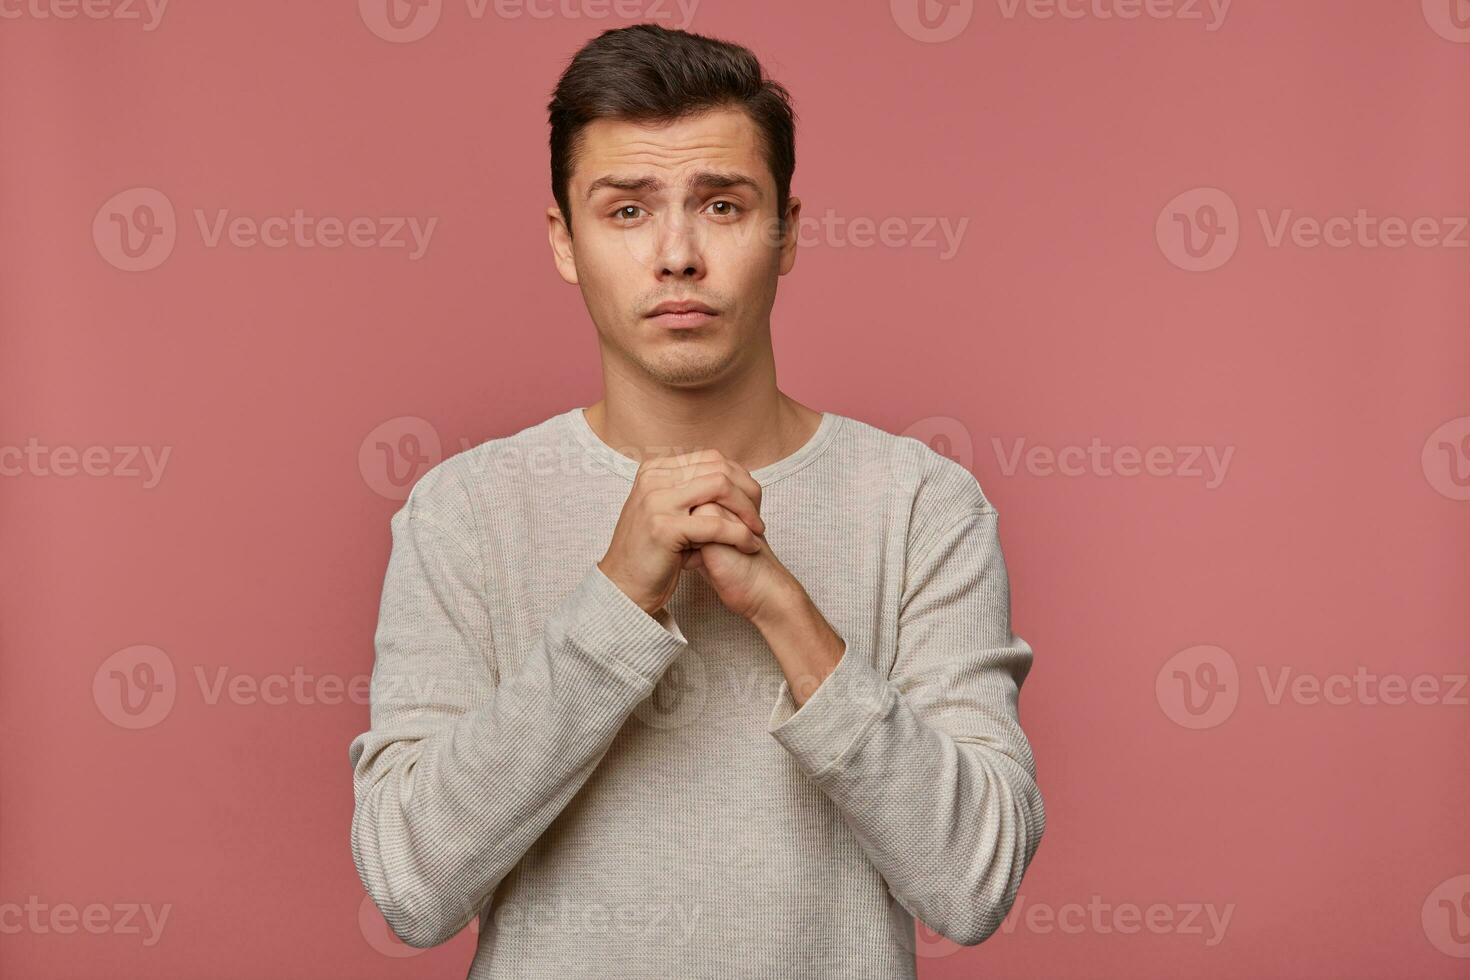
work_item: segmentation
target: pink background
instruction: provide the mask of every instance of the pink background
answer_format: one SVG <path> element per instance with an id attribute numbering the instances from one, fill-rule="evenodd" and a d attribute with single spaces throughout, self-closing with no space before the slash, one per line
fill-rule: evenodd
<path id="1" fill-rule="evenodd" d="M 773 314 L 781 386 L 805 403 L 927 438 L 965 460 L 1002 513 L 1016 629 L 1037 651 L 1021 702 L 1047 804 L 1048 831 L 1003 932 L 971 950 L 919 932 L 922 977 L 1450 978 L 1470 976 L 1470 792 L 1467 630 L 1470 528 L 1470 234 L 1454 227 L 1469 211 L 1470 4 L 1395 2 L 1236 3 L 1211 31 L 1212 14 L 1065 18 L 1003 0 L 930 9 L 955 36 L 926 34 L 912 4 L 703 1 L 688 27 L 749 45 L 795 94 L 800 120 L 795 186 L 808 219 L 897 219 L 888 246 L 815 226 Z M 584 0 L 510 17 L 449 1 L 420 40 L 379 37 L 372 3 L 176 3 L 150 31 L 138 20 L 40 17 L 37 0 L 0 26 L 0 447 L 42 447 L 4 477 L 0 706 L 0 976 L 35 978 L 462 978 L 474 936 L 422 953 L 388 939 L 351 866 L 349 742 L 369 717 L 340 687 L 366 681 L 396 493 L 376 443 L 435 456 L 509 432 L 601 395 L 594 334 L 577 291 L 557 278 L 544 239 L 548 183 L 544 102 L 568 57 L 598 31 L 632 22 Z M 437 219 L 428 248 L 208 246 L 194 213 L 264 218 L 300 209 L 312 216 Z M 1424 219 L 1462 245 L 1316 246 L 1267 234 L 1288 208 L 1292 216 Z M 1333 703 L 1274 689 L 1282 670 L 1326 682 L 1359 670 L 1437 683 L 1429 703 L 1385 704 L 1371 687 Z M 1071 476 L 1010 449 L 1085 447 L 1093 441 L 1175 453 L 1161 475 L 1120 476 L 1106 459 Z M 149 270 L 129 271 L 110 216 L 132 214 L 141 193 L 172 206 L 173 249 Z M 296 671 L 337 681 L 272 703 L 212 690 L 219 671 L 253 684 Z M 140 680 L 151 663 L 162 697 L 135 729 L 116 700 L 111 668 Z M 1192 272 L 1180 222 L 1223 228 L 1210 270 Z M 160 480 L 132 477 L 120 446 L 171 451 Z M 1189 472 L 1187 446 L 1232 453 L 1222 481 Z M 123 922 L 130 903 L 169 911 L 157 943 Z M 65 448 L 98 447 L 93 475 L 68 475 Z M 677 6 L 642 0 L 635 17 L 681 27 Z M 922 229 L 968 221 L 955 255 Z M 63 931 L 90 904 L 113 928 Z M 1173 924 L 1127 932 L 1129 905 Z M 46 913 L 21 923 L 32 895 Z"/>

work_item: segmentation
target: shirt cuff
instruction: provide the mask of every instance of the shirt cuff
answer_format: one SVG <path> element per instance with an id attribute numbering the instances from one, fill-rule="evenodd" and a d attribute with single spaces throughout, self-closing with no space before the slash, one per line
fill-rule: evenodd
<path id="1" fill-rule="evenodd" d="M 653 614 L 653 618 L 681 642 L 688 642 L 677 622 L 666 607 L 661 607 Z"/>
<path id="2" fill-rule="evenodd" d="M 665 617 L 667 622 L 649 614 L 626 594 L 594 563 L 586 572 L 559 613 L 571 616 L 565 628 L 568 641 L 595 658 L 613 661 L 626 672 L 630 671 L 649 686 L 654 685 L 670 664 L 689 644 L 670 616 Z"/>
<path id="3" fill-rule="evenodd" d="M 881 674 L 863 662 L 859 654 L 844 641 L 844 651 L 834 669 L 799 708 L 794 703 L 787 680 L 783 679 L 766 729 L 795 759 L 808 776 L 815 779 L 830 773 L 866 733 L 876 719 L 887 713 L 897 693 Z"/>

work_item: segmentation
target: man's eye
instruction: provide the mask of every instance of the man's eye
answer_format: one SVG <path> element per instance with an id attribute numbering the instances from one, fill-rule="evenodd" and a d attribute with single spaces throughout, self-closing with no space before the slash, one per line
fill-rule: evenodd
<path id="1" fill-rule="evenodd" d="M 732 216 L 741 210 L 740 206 L 734 202 L 728 201 L 717 201 L 712 203 L 711 207 L 717 207 L 722 205 L 730 210 L 717 213 L 721 216 Z"/>
<path id="2" fill-rule="evenodd" d="M 635 217 L 637 215 L 627 215 L 626 212 L 633 211 L 641 211 L 641 207 L 634 205 L 627 205 L 618 209 L 614 213 L 615 219 L 622 220 Z"/>

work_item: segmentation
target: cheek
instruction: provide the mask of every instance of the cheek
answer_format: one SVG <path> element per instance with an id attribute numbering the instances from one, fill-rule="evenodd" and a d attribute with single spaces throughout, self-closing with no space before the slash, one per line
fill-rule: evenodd
<path id="1" fill-rule="evenodd" d="M 637 229 L 622 231 L 598 229 L 596 233 L 588 235 L 577 251 L 578 266 L 599 283 L 604 292 L 633 291 L 647 274 L 654 257 L 654 239 L 652 235 L 640 233 Z"/>
<path id="2" fill-rule="evenodd" d="M 760 297 L 774 289 L 774 281 L 779 270 L 779 253 L 766 248 L 747 248 L 731 253 L 723 259 L 722 264 L 728 281 L 735 287 L 732 291 L 736 297 Z"/>
<path id="3" fill-rule="evenodd" d="M 622 294 L 631 294 L 636 279 L 630 274 L 631 257 L 624 243 L 619 240 L 599 236 L 594 240 L 589 240 L 579 244 L 575 254 L 580 283 L 586 295 L 606 305 L 616 304 Z"/>
<path id="4" fill-rule="evenodd" d="M 770 250 L 744 238 L 729 241 L 713 243 L 706 253 L 709 263 L 711 274 L 746 287 L 758 282 L 767 276 L 771 267 L 772 254 Z"/>

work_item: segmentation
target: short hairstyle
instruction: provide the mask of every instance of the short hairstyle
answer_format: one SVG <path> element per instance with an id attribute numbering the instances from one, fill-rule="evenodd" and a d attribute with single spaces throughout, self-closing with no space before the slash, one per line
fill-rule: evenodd
<path id="1" fill-rule="evenodd" d="M 757 126 L 765 159 L 776 185 L 778 226 L 783 230 L 795 159 L 795 115 L 787 89 L 767 76 L 755 55 L 743 46 L 649 22 L 605 31 L 577 51 L 560 78 L 549 103 L 551 183 L 556 202 L 571 233 L 570 182 L 584 127 L 600 117 L 635 122 L 670 121 L 720 108 L 742 108 Z"/>

